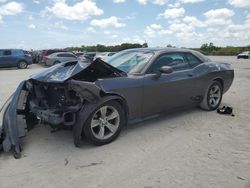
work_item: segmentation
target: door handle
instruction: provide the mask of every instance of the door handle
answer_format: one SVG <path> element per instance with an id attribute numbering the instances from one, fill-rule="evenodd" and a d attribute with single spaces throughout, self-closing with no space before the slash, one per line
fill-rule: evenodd
<path id="1" fill-rule="evenodd" d="M 189 78 L 190 77 L 193 77 L 193 73 L 188 73 Z"/>

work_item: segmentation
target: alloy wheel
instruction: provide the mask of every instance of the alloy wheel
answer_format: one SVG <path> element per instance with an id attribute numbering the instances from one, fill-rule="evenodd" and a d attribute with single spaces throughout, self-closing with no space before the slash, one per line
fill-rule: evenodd
<path id="1" fill-rule="evenodd" d="M 94 115 L 91 121 L 91 130 L 93 134 L 97 139 L 104 140 L 109 138 L 113 136 L 117 131 L 119 127 L 120 123 L 120 117 L 119 113 L 116 108 L 115 108 L 111 106 L 103 106 L 97 110 Z"/>
<path id="2" fill-rule="evenodd" d="M 19 68 L 24 69 L 27 67 L 27 63 L 23 61 L 22 60 L 19 64 Z"/>
<path id="3" fill-rule="evenodd" d="M 217 85 L 213 85 L 210 90 L 209 93 L 209 100 L 208 98 L 209 102 L 209 105 L 212 107 L 216 107 L 220 102 L 222 96 L 221 92 L 221 88 Z"/>

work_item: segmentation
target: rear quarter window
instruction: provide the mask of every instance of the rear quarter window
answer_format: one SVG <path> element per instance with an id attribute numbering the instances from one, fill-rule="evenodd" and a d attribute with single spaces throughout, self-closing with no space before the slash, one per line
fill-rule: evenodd
<path id="1" fill-rule="evenodd" d="M 190 53 L 187 53 L 186 56 L 186 58 L 191 67 L 194 67 L 202 63 L 201 60 L 200 61 L 197 57 Z"/>
<path id="2" fill-rule="evenodd" d="M 12 55 L 17 55 L 15 56 L 24 55 L 24 51 L 20 50 L 12 50 Z"/>
<path id="3" fill-rule="evenodd" d="M 207 57 L 201 53 L 196 51 L 192 51 L 193 54 L 197 57 L 203 62 L 211 62 L 211 60 Z"/>

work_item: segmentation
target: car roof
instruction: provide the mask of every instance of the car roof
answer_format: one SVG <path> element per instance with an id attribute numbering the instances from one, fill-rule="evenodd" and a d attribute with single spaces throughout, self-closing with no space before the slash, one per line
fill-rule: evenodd
<path id="1" fill-rule="evenodd" d="M 18 50 L 25 51 L 23 49 L 0 49 L 1 50 Z"/>
<path id="2" fill-rule="evenodd" d="M 149 52 L 161 53 L 170 52 L 192 52 L 194 51 L 189 49 L 183 48 L 132 48 L 134 49 L 123 50 L 126 51 L 134 51 Z"/>
<path id="3" fill-rule="evenodd" d="M 55 52 L 49 55 L 52 56 L 53 56 L 61 54 L 67 54 L 76 55 L 74 53 L 70 52 Z"/>

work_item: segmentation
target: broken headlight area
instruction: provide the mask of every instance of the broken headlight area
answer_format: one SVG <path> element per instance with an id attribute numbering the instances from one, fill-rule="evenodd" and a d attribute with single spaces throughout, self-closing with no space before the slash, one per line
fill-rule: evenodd
<path id="1" fill-rule="evenodd" d="M 82 106 L 84 101 L 79 94 L 77 94 L 75 90 L 70 89 L 68 83 L 57 83 L 59 84 L 51 83 L 44 83 L 33 80 L 27 82 L 27 87 L 29 92 L 28 99 L 28 104 L 29 112 L 34 114 L 41 121 L 45 123 L 49 124 L 54 127 L 58 125 L 73 126 L 76 121 L 76 114 Z"/>

